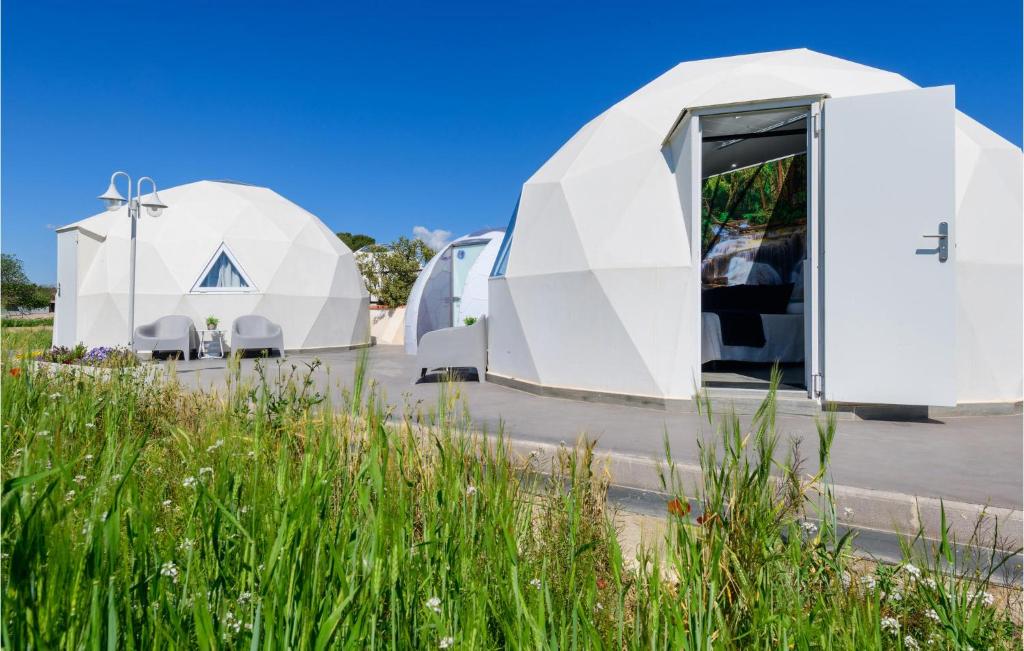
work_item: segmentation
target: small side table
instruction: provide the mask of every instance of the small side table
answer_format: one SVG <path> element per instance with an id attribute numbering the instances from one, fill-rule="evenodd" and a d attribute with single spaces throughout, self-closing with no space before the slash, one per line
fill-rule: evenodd
<path id="1" fill-rule="evenodd" d="M 217 330 L 199 329 L 197 331 L 199 338 L 199 345 L 198 356 L 200 359 L 211 358 L 223 358 L 224 354 L 224 330 Z"/>

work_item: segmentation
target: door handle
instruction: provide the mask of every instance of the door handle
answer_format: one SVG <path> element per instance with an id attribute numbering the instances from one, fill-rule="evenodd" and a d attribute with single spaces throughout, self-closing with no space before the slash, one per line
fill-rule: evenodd
<path id="1" fill-rule="evenodd" d="M 939 234 L 925 234 L 921 237 L 930 238 L 934 238 L 938 239 L 938 243 L 937 250 L 940 264 L 948 261 L 948 222 L 943 221 L 939 223 Z"/>

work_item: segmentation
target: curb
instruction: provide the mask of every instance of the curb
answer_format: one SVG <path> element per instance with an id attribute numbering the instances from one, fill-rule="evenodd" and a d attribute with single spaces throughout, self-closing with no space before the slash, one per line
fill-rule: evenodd
<path id="1" fill-rule="evenodd" d="M 927 538 L 937 539 L 941 538 L 941 511 L 945 509 L 946 525 L 950 538 L 959 543 L 966 543 L 980 537 L 978 544 L 984 547 L 991 544 L 998 527 L 998 545 L 1004 552 L 1020 547 L 1024 528 L 1024 514 L 1019 510 L 846 486 L 832 485 L 838 520 L 845 526 L 878 530 L 912 537 L 920 531 Z M 596 450 L 593 455 L 597 465 L 605 468 L 616 486 L 665 494 L 661 479 L 662 472 L 669 482 L 667 463 L 639 456 Z M 565 447 L 544 442 L 506 439 L 506 445 L 512 453 L 524 459 L 532 457 L 542 464 L 547 464 Z M 697 494 L 696 488 L 702 484 L 703 474 L 699 466 L 691 464 L 673 463 L 675 479 L 689 495 Z"/>

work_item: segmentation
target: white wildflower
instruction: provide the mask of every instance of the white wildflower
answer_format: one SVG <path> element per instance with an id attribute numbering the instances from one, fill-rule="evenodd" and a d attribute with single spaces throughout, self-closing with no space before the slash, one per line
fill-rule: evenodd
<path id="1" fill-rule="evenodd" d="M 76 494 L 74 490 L 70 490 L 66 493 L 65 497 L 65 501 L 68 502 L 74 501 L 73 500 Z"/>
<path id="2" fill-rule="evenodd" d="M 191 551 L 194 547 L 194 541 L 190 538 L 186 537 L 183 542 L 179 546 L 179 548 L 185 551 Z"/>
<path id="3" fill-rule="evenodd" d="M 888 597 L 890 601 L 896 602 L 900 602 L 902 599 L 902 594 L 898 591 L 894 590 Z"/>
<path id="4" fill-rule="evenodd" d="M 237 600 L 239 604 L 244 604 L 250 601 L 252 597 L 252 593 L 248 591 L 243 591 L 239 596 Z"/>
<path id="5" fill-rule="evenodd" d="M 249 511 L 249 507 L 247 506 L 243 506 L 239 508 L 239 513 L 244 515 L 245 514 Z"/>
<path id="6" fill-rule="evenodd" d="M 904 639 L 904 647 L 909 650 L 914 651 L 919 650 L 920 646 L 917 641 L 914 637 L 910 635 L 906 635 Z"/>
<path id="7" fill-rule="evenodd" d="M 940 618 L 937 612 L 933 609 L 930 609 L 925 612 L 925 616 L 935 622 L 940 622 Z"/>
<path id="8" fill-rule="evenodd" d="M 207 447 L 206 451 L 209 453 L 214 451 L 220 447 L 224 444 L 224 439 L 218 439 L 215 443 Z"/>
<path id="9" fill-rule="evenodd" d="M 214 471 L 211 467 L 202 467 L 199 471 L 199 475 L 202 476 L 206 474 L 210 474 L 212 475 Z"/>
<path id="10" fill-rule="evenodd" d="M 92 423 L 85 423 L 85 428 L 91 429 L 95 428 L 95 425 Z"/>
<path id="11" fill-rule="evenodd" d="M 45 430 L 43 431 L 38 431 L 37 436 L 46 438 L 45 437 L 49 436 L 50 432 Z"/>
<path id="12" fill-rule="evenodd" d="M 426 601 L 426 605 L 428 608 L 436 613 L 441 613 L 441 600 L 436 597 L 432 597 Z"/>
<path id="13" fill-rule="evenodd" d="M 87 477 L 83 475 L 76 475 L 73 479 L 75 483 L 80 485 L 86 481 Z"/>
<path id="14" fill-rule="evenodd" d="M 892 617 L 885 617 L 881 619 L 881 626 L 882 630 L 890 633 L 894 635 L 898 634 L 900 626 L 898 620 Z"/>
<path id="15" fill-rule="evenodd" d="M 538 578 L 533 578 L 529 583 L 531 586 L 538 590 L 542 589 L 542 583 L 540 579 Z"/>
<path id="16" fill-rule="evenodd" d="M 194 476 L 190 476 L 183 479 L 182 486 L 186 488 L 193 488 L 197 481 Z"/>
<path id="17" fill-rule="evenodd" d="M 90 454 L 86 454 L 84 458 L 85 461 L 91 461 L 94 459 L 94 455 Z"/>
<path id="18" fill-rule="evenodd" d="M 172 504 L 173 504 L 172 500 L 168 499 L 167 499 L 162 502 L 162 506 L 167 509 L 171 508 Z"/>
<path id="19" fill-rule="evenodd" d="M 22 449 L 19 448 L 14 451 L 13 455 L 15 458 L 20 457 L 20 456 L 22 453 Z"/>
<path id="20" fill-rule="evenodd" d="M 154 532 L 154 534 L 158 534 L 163 532 L 163 528 L 158 526 L 159 527 L 155 527 Z"/>
<path id="21" fill-rule="evenodd" d="M 120 474 L 113 474 L 111 477 L 112 481 L 117 482 L 121 481 L 124 475 Z"/>
<path id="22" fill-rule="evenodd" d="M 809 535 L 814 535 L 817 531 L 817 527 L 814 523 L 807 521 L 803 521 L 801 525 L 805 532 Z"/>
<path id="23" fill-rule="evenodd" d="M 847 590 L 851 587 L 851 577 L 849 573 L 844 570 L 841 575 L 841 582 L 844 589 Z"/>
<path id="24" fill-rule="evenodd" d="M 597 611 L 601 611 L 603 610 L 603 606 L 600 601 L 595 603 L 595 608 Z"/>
<path id="25" fill-rule="evenodd" d="M 922 581 L 924 585 L 933 590 L 937 588 L 937 583 L 933 578 L 929 577 L 925 577 Z"/>
<path id="26" fill-rule="evenodd" d="M 473 496 L 477 492 L 477 488 L 472 485 L 468 485 L 466 491 L 466 495 L 469 496 Z"/>
<path id="27" fill-rule="evenodd" d="M 162 576 L 170 578 L 176 583 L 177 581 L 179 571 L 175 564 L 171 561 L 167 561 L 161 566 L 160 573 Z"/>
<path id="28" fill-rule="evenodd" d="M 230 610 L 225 613 L 223 622 L 225 629 L 232 634 L 236 634 L 240 632 L 241 628 L 241 623 Z"/>
<path id="29" fill-rule="evenodd" d="M 246 455 L 250 458 L 255 458 L 256 456 L 256 455 L 255 451 L 249 451 Z"/>
<path id="30" fill-rule="evenodd" d="M 908 573 L 914 581 L 921 577 L 921 570 L 914 565 L 909 563 L 908 563 L 901 568 Z"/>
<path id="31" fill-rule="evenodd" d="M 874 590 L 876 586 L 876 580 L 874 575 L 870 574 L 864 576 L 860 578 L 860 583 L 865 586 L 868 590 Z"/>
<path id="32" fill-rule="evenodd" d="M 995 600 L 993 595 L 987 592 L 981 592 L 981 598 L 983 602 L 986 606 L 992 606 Z"/>
<path id="33" fill-rule="evenodd" d="M 58 391 L 54 393 L 50 394 L 49 397 L 52 401 L 61 397 L 61 395 Z"/>
<path id="34" fill-rule="evenodd" d="M 445 637 L 440 639 L 439 644 L 439 648 L 444 649 L 448 649 L 454 645 L 454 639 L 451 637 Z"/>

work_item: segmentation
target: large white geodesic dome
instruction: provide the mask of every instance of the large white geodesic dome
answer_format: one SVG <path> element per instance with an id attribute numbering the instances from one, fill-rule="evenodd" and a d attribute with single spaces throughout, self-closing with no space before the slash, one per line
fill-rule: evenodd
<path id="1" fill-rule="evenodd" d="M 433 257 L 422 270 L 410 292 L 405 314 L 404 346 L 407 354 L 416 354 L 418 347 L 418 341 L 425 333 L 442 328 L 460 324 L 454 323 L 452 311 L 452 299 L 457 298 L 459 318 L 478 318 L 488 314 L 488 280 L 500 244 L 505 233 L 503 228 L 484 228 L 453 240 Z M 456 255 L 467 247 L 477 248 L 472 263 L 468 265 L 459 284 L 458 296 L 453 298 L 453 265 L 457 263 Z"/>
<path id="2" fill-rule="evenodd" d="M 144 208 L 138 226 L 135 324 L 139 326 L 171 314 L 187 315 L 202 329 L 207 316 L 217 316 L 230 344 L 231 323 L 238 315 L 259 314 L 282 326 L 285 349 L 304 349 L 361 345 L 369 342 L 368 296 L 351 251 L 314 215 L 267 188 L 231 182 L 201 181 L 159 191 L 167 207 L 157 219 L 147 215 Z M 54 334 L 55 345 L 114 346 L 128 343 L 128 292 L 130 223 L 125 206 L 113 212 L 105 212 L 58 229 L 58 275 L 61 283 Z"/>
<path id="3" fill-rule="evenodd" d="M 674 169 L 668 153 L 668 139 L 686 109 L 803 97 L 842 98 L 916 89 L 916 85 L 899 75 L 803 49 L 681 63 L 587 123 L 525 182 L 510 229 L 508 250 L 498 253 L 502 271 L 490 280 L 489 374 L 530 384 L 665 398 L 691 399 L 700 375 L 700 326 L 693 296 L 701 291 L 699 274 L 694 274 L 689 217 L 681 207 L 680 186 L 689 170 Z M 966 115 L 955 112 L 955 258 L 956 348 L 944 353 L 955 357 L 957 402 L 1020 401 L 1022 393 L 1021 150 Z"/>

